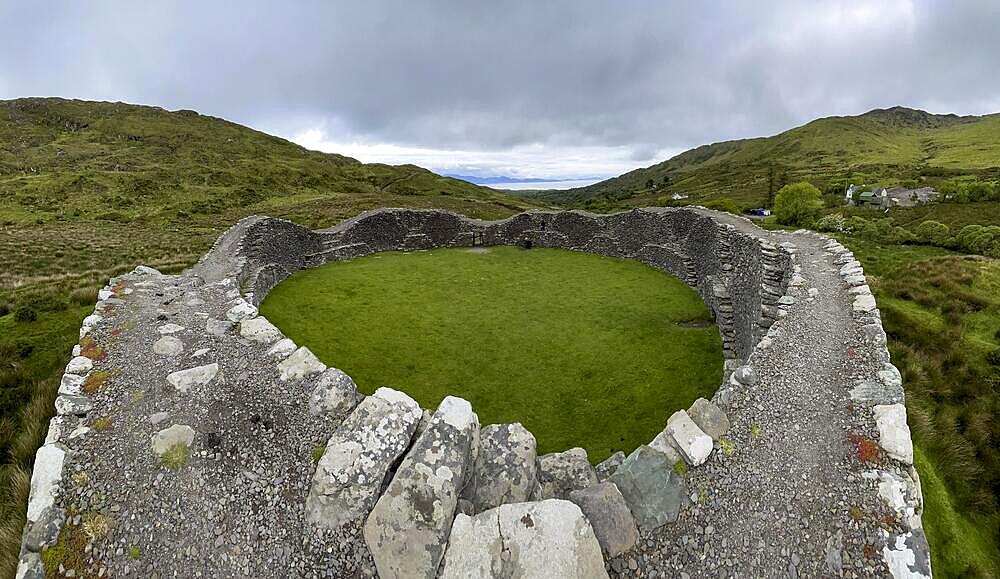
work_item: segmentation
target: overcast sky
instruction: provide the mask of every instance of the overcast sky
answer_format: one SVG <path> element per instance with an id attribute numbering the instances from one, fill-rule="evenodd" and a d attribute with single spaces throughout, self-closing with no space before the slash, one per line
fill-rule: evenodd
<path id="1" fill-rule="evenodd" d="M 773 134 L 822 116 L 858 113 L 899 104 L 943 113 L 978 114 L 1000 112 L 1000 0 L 922 1 L 900 0 L 844 2 L 765 1 L 447 1 L 185 2 L 0 0 L 0 99 L 28 96 L 58 96 L 152 104 L 170 109 L 189 108 L 242 123 L 318 149 L 350 155 L 365 161 L 418 164 L 440 172 L 543 177 L 607 176 L 655 163 L 690 147 L 721 140 Z"/>

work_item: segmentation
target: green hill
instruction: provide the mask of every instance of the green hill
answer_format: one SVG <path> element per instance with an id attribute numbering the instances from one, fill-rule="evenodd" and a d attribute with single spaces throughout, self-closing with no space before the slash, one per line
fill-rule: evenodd
<path id="1" fill-rule="evenodd" d="M 859 116 L 822 118 L 774 136 L 723 142 L 697 147 L 661 163 L 582 188 L 541 193 L 538 198 L 566 204 L 585 204 L 599 209 L 602 205 L 645 205 L 662 203 L 675 193 L 689 195 L 692 202 L 726 196 L 746 206 L 765 203 L 770 188 L 775 190 L 785 183 L 801 180 L 811 181 L 822 189 L 839 190 L 847 183 L 894 185 L 907 181 L 933 185 L 943 179 L 966 176 L 993 180 L 1000 172 L 1000 114 L 978 117 L 973 116 L 939 115 L 901 107 L 874 110 Z"/>

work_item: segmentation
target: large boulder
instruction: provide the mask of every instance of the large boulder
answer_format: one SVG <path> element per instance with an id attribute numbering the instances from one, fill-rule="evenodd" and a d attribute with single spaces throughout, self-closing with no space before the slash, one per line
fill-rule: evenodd
<path id="1" fill-rule="evenodd" d="M 598 479 L 594 467 L 590 464 L 586 450 L 578 447 L 561 452 L 544 455 L 538 458 L 538 473 L 539 487 L 536 499 L 548 499 L 552 498 L 567 499 L 573 490 L 580 490 L 597 483 Z"/>
<path id="2" fill-rule="evenodd" d="M 380 388 L 372 395 L 364 399 L 341 424 L 329 439 L 324 453 L 318 464 L 306 503 L 306 517 L 311 524 L 327 528 L 337 528 L 348 522 L 362 519 L 368 515 L 392 473 L 392 469 L 409 446 L 421 414 L 420 406 L 406 394 L 387 388 Z"/>
<path id="3" fill-rule="evenodd" d="M 35 460 L 30 483 L 30 491 L 27 509 L 27 521 L 32 522 L 37 521 L 46 510 L 54 505 L 56 495 L 60 489 L 64 461 L 66 454 L 64 450 L 56 445 L 49 444 L 41 447 L 36 452 Z"/>
<path id="4" fill-rule="evenodd" d="M 605 556 L 609 558 L 614 557 L 632 548 L 638 539 L 638 529 L 624 498 L 613 482 L 603 482 L 584 489 L 570 492 L 570 500 L 578 506 L 591 524 Z"/>
<path id="5" fill-rule="evenodd" d="M 431 579 L 435 577 L 447 544 L 460 492 L 467 482 L 475 457 L 472 452 L 478 445 L 479 421 L 470 404 L 462 399 L 449 396 L 443 399 L 429 425 L 407 454 L 385 492 L 376 504 L 365 524 L 363 533 L 379 574 L 383 579 L 421 577 Z"/>
<path id="6" fill-rule="evenodd" d="M 240 322 L 240 332 L 241 336 L 249 340 L 265 344 L 270 344 L 281 340 L 284 336 L 272 323 L 263 316 L 247 319 Z"/>
<path id="7" fill-rule="evenodd" d="M 670 433 L 674 444 L 689 464 L 697 466 L 705 462 L 711 453 L 713 448 L 712 438 L 699 428 L 684 410 L 680 410 L 671 415 L 667 422 L 666 431 Z"/>
<path id="8" fill-rule="evenodd" d="M 349 375 L 336 368 L 328 368 L 320 374 L 309 399 L 309 412 L 314 415 L 337 416 L 348 412 L 357 405 L 359 398 L 356 385 Z"/>
<path id="9" fill-rule="evenodd" d="M 534 436 L 519 423 L 489 425 L 483 428 L 480 434 L 480 448 L 470 480 L 462 495 L 472 503 L 476 513 L 507 503 L 525 502 L 529 500 L 537 485 L 536 460 L 536 442 Z"/>
<path id="10" fill-rule="evenodd" d="M 599 543 L 590 524 L 576 505 L 566 500 L 549 499 L 544 501 L 501 505 L 472 517 L 460 514 L 456 518 L 441 574 L 442 579 L 488 578 L 563 579 L 594 579 L 607 577 Z"/>
<path id="11" fill-rule="evenodd" d="M 680 476 L 675 473 L 673 466 L 666 455 L 648 446 L 641 446 L 628 456 L 609 481 L 614 483 L 620 491 L 640 528 L 645 529 L 653 529 L 677 519 L 684 494 L 684 484 Z"/>
<path id="12" fill-rule="evenodd" d="M 298 380 L 324 371 L 327 367 L 305 346 L 299 348 L 277 365 L 279 373 L 279 377 L 281 381 Z"/>

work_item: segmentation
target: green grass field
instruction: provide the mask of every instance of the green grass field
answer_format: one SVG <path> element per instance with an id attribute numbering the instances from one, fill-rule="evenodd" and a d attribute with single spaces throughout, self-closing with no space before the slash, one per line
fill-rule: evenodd
<path id="1" fill-rule="evenodd" d="M 485 252 L 449 249 L 409 253 L 385 253 L 299 272 L 275 288 L 262 305 L 262 313 L 299 344 L 306 345 L 326 363 L 348 372 L 366 394 L 384 385 L 405 391 L 431 410 L 449 393 L 469 399 L 483 424 L 520 421 L 536 435 L 539 454 L 582 446 L 596 463 L 617 450 L 631 451 L 661 431 L 669 414 L 715 392 L 722 379 L 721 341 L 704 302 L 680 280 L 637 262 L 561 250 L 494 247 Z"/>

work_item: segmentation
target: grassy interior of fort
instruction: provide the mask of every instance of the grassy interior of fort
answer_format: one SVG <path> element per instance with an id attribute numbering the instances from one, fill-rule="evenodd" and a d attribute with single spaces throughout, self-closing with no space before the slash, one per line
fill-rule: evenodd
<path id="1" fill-rule="evenodd" d="M 495 247 L 483 250 L 447 249 L 413 252 L 388 252 L 299 272 L 275 288 L 262 304 L 262 313 L 299 344 L 308 346 L 321 360 L 350 374 L 364 394 L 384 385 L 407 392 L 424 407 L 434 409 L 445 395 L 462 396 L 471 402 L 482 423 L 522 422 L 537 438 L 539 454 L 582 446 L 594 463 L 621 449 L 627 453 L 650 440 L 662 429 L 669 414 L 715 392 L 722 379 L 721 341 L 706 304 L 684 282 L 638 262 L 562 250 Z"/>

